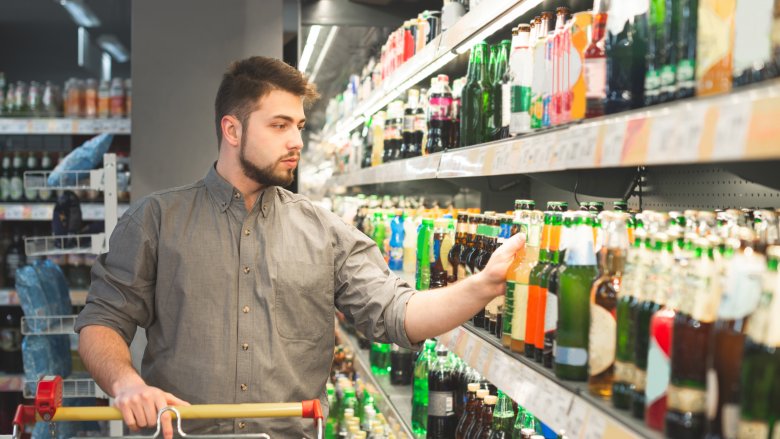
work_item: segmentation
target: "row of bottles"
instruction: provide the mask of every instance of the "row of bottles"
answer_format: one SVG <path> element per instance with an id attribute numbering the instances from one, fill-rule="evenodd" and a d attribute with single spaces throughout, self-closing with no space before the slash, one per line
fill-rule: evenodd
<path id="1" fill-rule="evenodd" d="M 6 86 L 5 75 L 0 71 L 0 117 L 55 117 L 82 118 L 120 118 L 129 117 L 132 107 L 132 84 L 130 79 L 113 78 L 111 81 L 105 80 L 71 78 L 65 83 L 64 90 L 48 81 L 44 84 L 33 81 L 29 83 L 23 81 L 11 82 Z"/>

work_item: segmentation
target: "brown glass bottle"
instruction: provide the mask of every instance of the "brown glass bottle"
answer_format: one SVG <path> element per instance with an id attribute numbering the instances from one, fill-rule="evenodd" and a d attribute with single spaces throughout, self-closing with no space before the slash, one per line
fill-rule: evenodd
<path id="1" fill-rule="evenodd" d="M 474 428 L 478 428 L 480 421 L 480 417 L 483 410 L 485 397 L 489 396 L 489 390 L 480 388 L 476 393 L 476 400 L 473 411 L 469 417 L 465 419 L 460 433 L 456 432 L 456 438 L 461 439 L 466 439 L 472 437 L 470 434 Z"/>
<path id="2" fill-rule="evenodd" d="M 459 212 L 457 216 L 456 235 L 455 243 L 448 254 L 448 258 L 452 272 L 448 274 L 448 281 L 452 283 L 458 280 L 458 269 L 460 261 L 460 256 L 464 248 L 467 244 L 468 234 L 468 214 L 465 212 Z"/>
<path id="3" fill-rule="evenodd" d="M 464 437 L 465 431 L 477 411 L 479 407 L 479 400 L 477 397 L 477 392 L 481 384 L 477 383 L 468 383 L 467 388 L 467 398 L 464 410 L 456 428 L 456 438 L 460 439 Z"/>
<path id="4" fill-rule="evenodd" d="M 477 263 L 479 260 L 481 254 L 485 251 L 486 237 L 488 232 L 486 223 L 484 225 L 485 218 L 482 216 L 480 225 L 478 223 L 477 232 L 476 245 L 473 251 L 469 254 L 467 264 L 468 270 L 468 274 L 472 275 L 477 273 L 478 267 Z M 477 327 L 482 328 L 485 326 L 485 312 L 483 307 L 472 319 L 472 323 Z"/>
<path id="5" fill-rule="evenodd" d="M 470 271 L 468 264 L 470 257 L 477 247 L 478 234 L 477 233 L 481 215 L 477 214 L 469 214 L 468 219 L 468 223 L 466 239 L 466 245 L 462 247 L 461 253 L 458 260 L 458 279 L 463 280 L 469 275 Z"/>
<path id="6" fill-rule="evenodd" d="M 483 239 L 484 243 L 484 248 L 475 262 L 476 273 L 484 270 L 490 258 L 497 247 L 498 243 L 497 241 L 500 228 L 499 223 L 499 218 L 495 216 L 486 219 L 486 234 Z M 499 307 L 503 305 L 503 295 L 495 298 L 485 306 L 485 312 L 484 329 L 488 330 L 491 334 L 495 334 L 497 329 L 497 319 Z"/>
<path id="7" fill-rule="evenodd" d="M 479 424 L 475 423 L 471 430 L 468 432 L 466 437 L 470 439 L 488 439 L 484 434 L 489 433 L 493 420 L 493 414 L 497 400 L 496 395 L 487 395 L 484 399 L 482 409 L 479 418 Z"/>
<path id="8" fill-rule="evenodd" d="M 444 266 L 444 259 L 447 255 L 441 254 L 442 243 L 444 242 L 446 237 L 450 232 L 448 229 L 449 224 L 447 219 L 437 219 L 434 223 L 433 246 L 433 259 L 431 262 L 430 277 L 430 289 L 438 288 L 446 286 L 448 282 L 448 273 Z"/>

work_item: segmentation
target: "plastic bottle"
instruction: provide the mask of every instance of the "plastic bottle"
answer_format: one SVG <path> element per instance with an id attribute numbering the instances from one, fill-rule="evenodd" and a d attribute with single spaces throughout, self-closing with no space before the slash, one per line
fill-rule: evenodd
<path id="1" fill-rule="evenodd" d="M 414 273 L 416 268 L 416 253 L 417 229 L 419 218 L 413 217 L 411 211 L 408 211 L 404 223 L 403 254 L 403 271 L 406 273 Z"/>
<path id="2" fill-rule="evenodd" d="M 424 349 L 420 354 L 415 364 L 413 383 L 412 406 L 412 426 L 413 432 L 417 437 L 425 435 L 427 430 L 428 402 L 428 374 L 432 363 L 436 358 L 436 342 L 433 340 L 425 340 Z"/>
<path id="3" fill-rule="evenodd" d="M 390 248 L 388 265 L 391 270 L 402 270 L 404 261 L 404 244 L 405 232 L 403 212 L 400 209 L 395 211 L 395 216 L 391 222 L 391 230 L 392 232 L 389 245 Z"/>
<path id="4" fill-rule="evenodd" d="M 417 239 L 417 252 L 416 283 L 416 289 L 421 291 L 429 289 L 431 277 L 431 264 L 432 242 L 432 238 L 434 226 L 434 221 L 428 218 L 424 218 Z"/>

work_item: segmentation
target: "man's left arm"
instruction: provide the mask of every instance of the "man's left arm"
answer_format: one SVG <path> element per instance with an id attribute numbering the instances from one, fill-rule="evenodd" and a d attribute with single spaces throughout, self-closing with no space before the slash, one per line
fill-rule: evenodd
<path id="1" fill-rule="evenodd" d="M 525 243 L 524 235 L 516 234 L 494 252 L 484 270 L 477 274 L 446 287 L 414 294 L 407 303 L 404 323 L 407 336 L 412 343 L 417 343 L 442 334 L 464 323 L 487 305 L 492 299 L 505 293 L 506 273 L 517 252 Z"/>

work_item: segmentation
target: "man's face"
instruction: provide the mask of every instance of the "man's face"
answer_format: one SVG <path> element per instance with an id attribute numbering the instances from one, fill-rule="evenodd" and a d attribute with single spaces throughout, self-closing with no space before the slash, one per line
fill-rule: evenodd
<path id="1" fill-rule="evenodd" d="M 302 98 L 286 91 L 274 90 L 260 100 L 260 107 L 250 114 L 246 121 L 248 125 L 241 139 L 239 154 L 239 162 L 243 172 L 247 177 L 264 186 L 288 186 L 294 180 L 294 170 L 297 166 L 303 144 L 301 134 L 305 121 Z"/>

